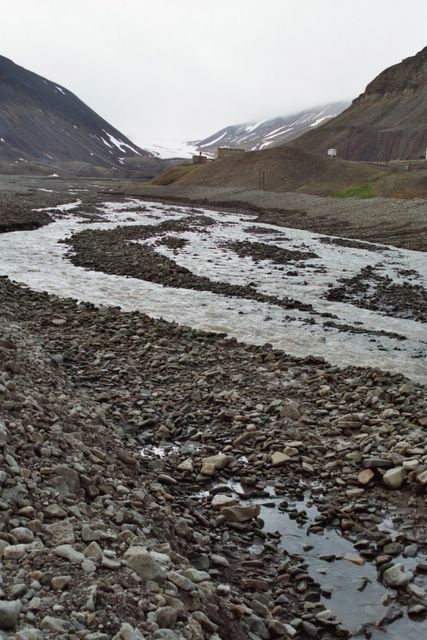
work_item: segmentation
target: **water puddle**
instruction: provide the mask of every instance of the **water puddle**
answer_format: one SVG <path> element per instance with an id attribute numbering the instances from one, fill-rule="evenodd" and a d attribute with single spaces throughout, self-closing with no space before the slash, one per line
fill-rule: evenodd
<path id="1" fill-rule="evenodd" d="M 221 485 L 216 485 L 209 491 L 199 492 L 199 498 L 206 498 L 223 488 L 225 493 L 236 493 L 242 504 L 260 504 L 260 517 L 264 523 L 263 531 L 268 534 L 280 534 L 280 546 L 287 554 L 297 556 L 303 560 L 308 574 L 319 586 L 321 594 L 320 602 L 335 615 L 336 620 L 354 637 L 378 639 L 417 640 L 427 637 L 427 619 L 417 620 L 409 618 L 407 608 L 396 602 L 396 592 L 379 583 L 375 564 L 363 558 L 350 540 L 343 537 L 337 529 L 325 528 L 321 533 L 309 531 L 321 514 L 311 501 L 308 493 L 300 501 L 276 495 L 273 488 L 267 486 L 263 491 L 268 497 L 245 500 L 246 490 L 238 483 L 231 481 Z M 418 563 L 426 561 L 419 556 L 415 557 L 393 557 L 393 564 L 402 563 L 405 573 L 414 570 Z M 427 576 L 417 574 L 411 583 L 422 590 L 427 587 Z M 255 543 L 248 551 L 255 556 L 262 555 L 262 545 Z M 392 537 L 399 534 L 389 527 L 392 523 L 385 519 L 380 528 L 389 530 Z M 425 604 L 425 598 L 418 601 Z"/>

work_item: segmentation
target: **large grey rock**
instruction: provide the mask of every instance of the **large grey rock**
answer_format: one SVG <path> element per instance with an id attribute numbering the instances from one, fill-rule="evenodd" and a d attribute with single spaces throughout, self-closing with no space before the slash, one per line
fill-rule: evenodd
<path id="1" fill-rule="evenodd" d="M 282 466 L 283 465 L 287 463 L 291 458 L 292 457 L 288 455 L 283 452 L 279 451 L 275 451 L 271 456 L 271 462 L 274 467 Z"/>
<path id="2" fill-rule="evenodd" d="M 10 533 L 17 539 L 18 543 L 30 543 L 34 541 L 34 534 L 32 530 L 28 528 L 24 527 L 18 527 L 11 530 Z"/>
<path id="3" fill-rule="evenodd" d="M 137 629 L 133 627 L 128 623 L 123 623 L 119 631 L 111 640 L 145 640 L 145 638 L 141 632 Z"/>
<path id="4" fill-rule="evenodd" d="M 164 572 L 160 564 L 152 556 L 148 550 L 145 547 L 135 546 L 129 548 L 125 553 L 124 558 L 130 568 L 142 578 L 145 580 L 154 580 L 163 577 Z"/>
<path id="5" fill-rule="evenodd" d="M 383 481 L 386 486 L 390 488 L 396 489 L 400 487 L 403 483 L 404 479 L 404 468 L 400 466 L 399 467 L 395 467 L 388 470 L 384 473 L 383 477 Z"/>
<path id="6" fill-rule="evenodd" d="M 50 616 L 45 616 L 42 620 L 40 625 L 42 629 L 48 632 L 57 634 L 62 633 L 66 633 L 70 626 L 70 623 L 66 620 L 61 618 Z"/>
<path id="7" fill-rule="evenodd" d="M 201 474 L 211 476 L 228 466 L 234 460 L 233 456 L 228 455 L 224 454 L 219 454 L 207 457 L 202 459 L 202 463 Z"/>
<path id="8" fill-rule="evenodd" d="M 260 512 L 260 506 L 254 504 L 252 505 L 242 505 L 227 507 L 221 509 L 221 513 L 227 521 L 231 522 L 235 522 L 242 523 L 250 520 L 258 516 Z"/>
<path id="9" fill-rule="evenodd" d="M 190 579 L 179 573 L 173 571 L 168 573 L 167 578 L 180 589 L 184 591 L 191 591 L 195 589 L 195 585 Z"/>
<path id="10" fill-rule="evenodd" d="M 0 600 L 0 629 L 12 629 L 16 626 L 20 613 L 22 609 L 22 604 L 20 600 L 11 600 L 13 601 Z"/>
<path id="11" fill-rule="evenodd" d="M 38 629 L 31 627 L 27 627 L 29 628 L 22 629 L 15 634 L 14 640 L 43 640 L 44 637 L 42 632 Z"/>
<path id="12" fill-rule="evenodd" d="M 412 577 L 412 573 L 406 573 L 402 564 L 398 563 L 393 565 L 383 572 L 383 581 L 385 585 L 394 588 L 404 587 L 408 584 Z"/>
<path id="13" fill-rule="evenodd" d="M 61 496 L 73 495 L 78 496 L 81 490 L 79 474 L 73 469 L 65 465 L 59 465 L 54 468 L 54 484 Z"/>
<path id="14" fill-rule="evenodd" d="M 7 560 L 19 560 L 27 554 L 27 550 L 31 547 L 25 544 L 17 544 L 15 545 L 9 545 L 3 549 L 3 557 Z"/>
<path id="15" fill-rule="evenodd" d="M 58 546 L 54 549 L 55 556 L 56 555 L 71 562 L 79 563 L 84 562 L 85 558 L 84 554 L 76 550 L 70 545 L 66 544 Z"/>
<path id="16" fill-rule="evenodd" d="M 175 626 L 177 619 L 177 611 L 173 607 L 169 606 L 159 607 L 155 613 L 155 617 L 156 621 L 160 628 L 172 628 Z"/>
<path id="17" fill-rule="evenodd" d="M 73 524 L 68 520 L 62 520 L 44 526 L 43 528 L 47 535 L 51 536 L 51 542 L 53 545 L 70 544 L 75 543 L 75 538 Z"/>

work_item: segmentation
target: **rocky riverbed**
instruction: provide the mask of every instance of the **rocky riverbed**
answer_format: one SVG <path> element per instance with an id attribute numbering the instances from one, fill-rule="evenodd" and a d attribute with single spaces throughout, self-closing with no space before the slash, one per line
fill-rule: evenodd
<path id="1" fill-rule="evenodd" d="M 60 297 L 34 290 L 0 277 L 0 551 L 1 557 L 0 635 L 23 640 L 50 638 L 204 640 L 298 638 L 420 638 L 427 632 L 427 540 L 426 515 L 427 457 L 427 400 L 424 387 L 396 372 L 357 366 L 340 367 L 316 356 L 295 357 L 268 344 L 245 344 L 226 336 L 150 317 L 139 311 L 72 300 L 65 289 Z M 191 243 L 154 244 L 192 231 L 173 231 L 141 239 L 171 257 L 187 251 Z M 99 226 L 111 225 L 112 206 L 94 210 Z M 135 225 L 141 221 L 125 202 L 122 209 Z M 67 247 L 61 244 L 52 264 L 60 265 Z M 69 213 L 59 211 L 57 224 L 68 224 Z M 76 225 L 88 224 L 80 208 Z M 197 274 L 215 282 L 213 275 Z"/>

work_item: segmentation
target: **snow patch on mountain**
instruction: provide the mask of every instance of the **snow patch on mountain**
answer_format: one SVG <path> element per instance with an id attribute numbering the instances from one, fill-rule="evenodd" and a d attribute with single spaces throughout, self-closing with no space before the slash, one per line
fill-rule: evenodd
<path id="1" fill-rule="evenodd" d="M 203 139 L 190 141 L 188 144 L 204 154 L 214 156 L 218 146 L 243 148 L 248 151 L 253 151 L 284 144 L 298 137 L 310 129 L 317 127 L 325 121 L 339 115 L 349 104 L 345 102 L 338 102 L 315 107 L 293 114 L 265 120 L 242 123 L 225 127 Z"/>

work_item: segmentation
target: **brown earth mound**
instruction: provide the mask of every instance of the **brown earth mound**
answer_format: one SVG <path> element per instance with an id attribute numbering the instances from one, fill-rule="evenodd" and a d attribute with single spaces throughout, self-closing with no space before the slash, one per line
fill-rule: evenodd
<path id="1" fill-rule="evenodd" d="M 179 178 L 176 183 L 200 186 L 216 186 L 239 187 L 252 190 L 262 188 L 272 191 L 301 191 L 321 195 L 331 195 L 351 185 L 363 183 L 382 175 L 381 168 L 334 159 L 334 160 L 290 146 L 285 146 L 268 150 L 238 154 L 211 162 L 197 168 L 197 170 Z"/>

